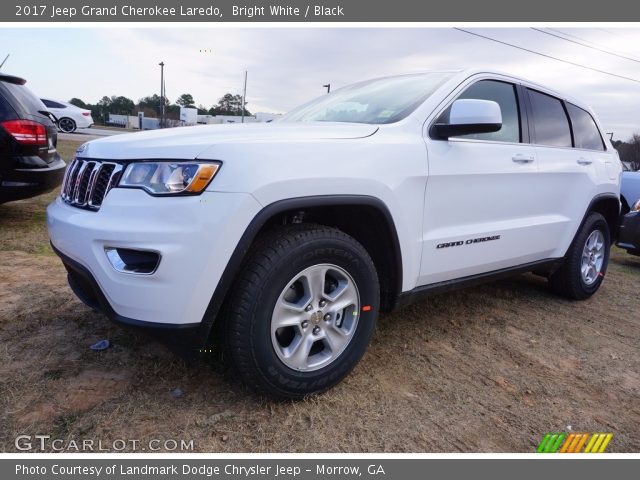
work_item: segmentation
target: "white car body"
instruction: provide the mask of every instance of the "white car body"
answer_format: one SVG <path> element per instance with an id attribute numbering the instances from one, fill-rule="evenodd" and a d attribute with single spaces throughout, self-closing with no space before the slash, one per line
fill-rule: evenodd
<path id="1" fill-rule="evenodd" d="M 70 133 L 77 128 L 90 128 L 94 123 L 90 110 L 80 108 L 70 103 L 62 101 L 45 98 L 41 98 L 41 99 L 47 108 L 47 110 L 54 114 L 62 126 L 58 127 L 64 132 Z M 74 124 L 67 122 L 70 127 L 76 126 L 72 128 L 66 128 L 64 122 L 70 119 Z"/>
<path id="2" fill-rule="evenodd" d="M 413 292 L 441 287 L 460 279 L 471 279 L 496 272 L 533 270 L 538 263 L 563 258 L 591 205 L 600 198 L 618 203 L 621 166 L 616 152 L 606 139 L 604 151 L 573 148 L 557 148 L 534 144 L 452 138 L 443 141 L 430 138 L 429 129 L 441 112 L 469 86 L 481 80 L 491 79 L 535 89 L 582 106 L 564 95 L 509 75 L 480 71 L 454 72 L 436 91 L 404 119 L 391 124 L 307 123 L 279 123 L 240 125 L 209 125 L 120 135 L 92 141 L 82 147 L 77 156 L 95 161 L 174 160 L 213 160 L 223 162 L 218 173 L 202 195 L 159 198 L 137 188 L 111 188 L 97 212 L 75 207 L 59 197 L 48 208 L 48 226 L 53 246 L 61 255 L 90 274 L 106 299 L 110 316 L 133 324 L 174 327 L 199 325 L 215 301 L 215 291 L 238 250 L 259 214 L 293 199 L 366 198 L 386 209 L 397 239 L 397 297 L 402 298 Z M 161 253 L 161 261 L 153 274 L 139 275 L 117 271 L 104 252 L 113 246 Z"/>

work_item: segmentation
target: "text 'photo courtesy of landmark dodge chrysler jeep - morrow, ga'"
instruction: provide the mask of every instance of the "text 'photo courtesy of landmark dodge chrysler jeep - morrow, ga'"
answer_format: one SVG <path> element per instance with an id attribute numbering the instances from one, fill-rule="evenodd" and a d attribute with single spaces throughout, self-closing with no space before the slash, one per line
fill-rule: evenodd
<path id="1" fill-rule="evenodd" d="M 621 162 L 589 108 L 564 95 L 511 76 L 481 71 L 446 71 L 389 77 L 353 84 L 312 101 L 267 124 L 186 127 L 103 138 L 80 146 L 66 173 L 61 194 L 47 209 L 51 243 L 65 265 L 72 290 L 85 302 L 120 323 L 148 328 L 196 351 L 218 338 L 243 381 L 261 392 L 290 399 L 325 390 L 339 382 L 363 356 L 380 311 L 389 311 L 422 293 L 433 293 L 509 274 L 530 271 L 547 277 L 552 290 L 570 299 L 585 299 L 595 293 L 603 280 L 620 211 L 619 192 Z"/>

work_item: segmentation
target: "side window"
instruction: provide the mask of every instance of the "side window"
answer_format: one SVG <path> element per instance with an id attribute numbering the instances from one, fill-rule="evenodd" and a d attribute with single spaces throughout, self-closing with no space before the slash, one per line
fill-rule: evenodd
<path id="1" fill-rule="evenodd" d="M 535 132 L 535 143 L 542 145 L 562 147 L 572 147 L 572 141 L 570 125 L 565 111 L 562 102 L 558 99 L 549 95 L 533 90 L 528 90 L 529 96 L 531 103 L 533 118 L 533 124 Z"/>
<path id="2" fill-rule="evenodd" d="M 475 99 L 495 101 L 500 106 L 502 115 L 502 127 L 499 131 L 487 133 L 466 135 L 462 135 L 455 138 L 468 138 L 482 140 L 498 141 L 516 143 L 521 142 L 521 131 L 519 113 L 516 90 L 513 84 L 495 80 L 482 80 L 475 83 L 465 90 L 457 99 Z M 450 106 L 438 118 L 437 122 L 448 122 L 449 118 Z"/>
<path id="3" fill-rule="evenodd" d="M 575 143 L 575 147 L 579 148 L 603 151 L 605 150 L 603 140 L 595 122 L 590 114 L 586 111 L 570 103 L 565 103 L 572 123 Z"/>
<path id="4" fill-rule="evenodd" d="M 15 117 L 15 113 L 12 107 L 4 97 L 1 88 L 0 91 L 0 122 L 7 119 L 11 119 Z"/>
<path id="5" fill-rule="evenodd" d="M 57 102 L 43 99 L 42 101 L 46 107 L 51 108 L 66 108 L 66 106 Z"/>

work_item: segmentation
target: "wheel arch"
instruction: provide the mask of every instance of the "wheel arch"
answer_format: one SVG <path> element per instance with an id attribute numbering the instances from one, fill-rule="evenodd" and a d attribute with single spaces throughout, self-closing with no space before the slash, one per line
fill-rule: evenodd
<path id="1" fill-rule="evenodd" d="M 617 236 L 620 219 L 621 207 L 620 198 L 612 194 L 600 194 L 593 198 L 586 212 L 580 225 L 581 228 L 589 213 L 596 212 L 601 214 L 605 219 L 609 227 L 611 242 L 613 244 Z"/>
<path id="2" fill-rule="evenodd" d="M 202 322 L 208 335 L 215 322 L 229 290 L 242 266 L 243 261 L 252 245 L 262 233 L 280 225 L 311 222 L 338 228 L 353 237 L 362 244 L 372 258 L 380 276 L 381 298 L 381 309 L 388 312 L 394 308 L 402 288 L 402 257 L 398 235 L 391 213 L 385 203 L 376 197 L 361 195 L 328 195 L 320 196 L 300 197 L 278 201 L 264 207 L 249 224 L 238 243 L 214 291 L 203 318 Z"/>

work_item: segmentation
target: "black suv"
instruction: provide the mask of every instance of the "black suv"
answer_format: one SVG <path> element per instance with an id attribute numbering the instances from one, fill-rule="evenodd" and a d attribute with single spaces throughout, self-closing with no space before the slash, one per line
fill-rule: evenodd
<path id="1" fill-rule="evenodd" d="M 55 119 L 38 98 L 25 86 L 26 80 L 0 73 L 0 203 L 31 197 L 47 192 L 55 188 L 61 183 L 66 165 L 57 152 L 57 128 L 51 118 Z"/>

